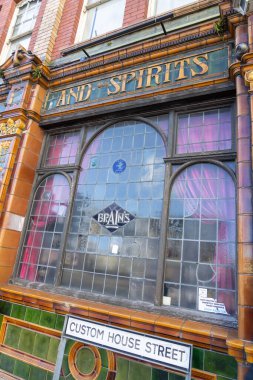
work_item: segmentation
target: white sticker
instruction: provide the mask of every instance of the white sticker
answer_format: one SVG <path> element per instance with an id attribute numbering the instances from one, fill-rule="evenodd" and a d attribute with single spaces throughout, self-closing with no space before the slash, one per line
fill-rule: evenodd
<path id="1" fill-rule="evenodd" d="M 199 305 L 198 309 L 201 311 L 204 311 L 213 313 L 228 314 L 226 310 L 225 305 L 222 303 L 217 302 L 217 300 L 216 299 L 207 297 L 207 289 L 203 288 L 199 288 Z"/>

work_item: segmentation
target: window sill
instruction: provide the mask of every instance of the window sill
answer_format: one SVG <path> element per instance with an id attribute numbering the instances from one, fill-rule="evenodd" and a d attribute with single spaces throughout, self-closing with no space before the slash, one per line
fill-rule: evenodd
<path id="1" fill-rule="evenodd" d="M 136 329 L 153 334 L 160 334 L 169 339 L 182 339 L 193 344 L 198 347 L 228 352 L 227 342 L 236 339 L 237 333 L 236 329 L 214 325 L 210 323 L 201 322 L 190 320 L 189 317 L 192 313 L 187 313 L 188 318 L 175 316 L 162 315 L 162 311 L 167 309 L 162 307 L 160 313 L 156 307 L 155 312 L 145 311 L 141 311 L 121 306 L 112 305 L 85 299 L 79 299 L 68 296 L 50 293 L 44 291 L 25 288 L 21 286 L 6 284 L 0 284 L 0 299 L 7 301 L 41 309 L 64 315 L 70 314 L 85 318 L 115 325 L 125 328 Z"/>

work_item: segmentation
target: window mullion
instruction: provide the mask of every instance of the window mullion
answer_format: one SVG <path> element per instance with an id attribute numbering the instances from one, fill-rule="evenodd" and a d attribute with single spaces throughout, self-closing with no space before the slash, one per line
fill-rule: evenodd
<path id="1" fill-rule="evenodd" d="M 163 200 L 164 199 L 161 221 L 160 235 L 159 248 L 158 257 L 156 281 L 155 298 L 154 303 L 158 306 L 162 304 L 163 289 L 164 277 L 164 272 L 165 254 L 167 244 L 166 239 L 167 241 L 167 228 L 168 220 L 169 198 L 170 200 L 169 194 L 170 192 L 169 183 L 172 172 L 172 164 L 166 163 L 165 171 L 164 194 Z"/>
<path id="2" fill-rule="evenodd" d="M 78 186 L 79 169 L 74 172 L 72 182 L 71 190 L 70 195 L 70 199 L 68 209 L 65 217 L 66 219 L 62 236 L 61 247 L 60 245 L 59 253 L 60 259 L 59 257 L 57 268 L 56 266 L 55 286 L 56 286 L 60 285 L 62 272 L 63 263 L 64 257 L 64 253 L 66 248 L 66 244 L 68 235 L 69 227 L 71 219 L 70 216 L 71 216 L 74 203 L 74 197 L 76 192 L 77 184 Z"/>

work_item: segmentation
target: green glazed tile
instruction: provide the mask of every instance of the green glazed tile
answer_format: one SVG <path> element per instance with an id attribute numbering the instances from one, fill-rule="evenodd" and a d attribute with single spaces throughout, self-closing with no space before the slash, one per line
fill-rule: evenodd
<path id="1" fill-rule="evenodd" d="M 56 319 L 55 328 L 56 329 L 60 331 L 62 331 L 63 330 L 65 318 L 63 316 L 57 315 Z"/>
<path id="2" fill-rule="evenodd" d="M 151 368 L 140 363 L 130 361 L 129 374 L 129 379 L 134 380 L 141 380 L 139 379 L 151 380 Z"/>
<path id="3" fill-rule="evenodd" d="M 29 380 L 46 380 L 47 376 L 47 371 L 44 370 L 36 367 L 31 367 L 30 373 L 30 377 Z"/>
<path id="4" fill-rule="evenodd" d="M 108 370 L 109 369 L 105 368 L 102 367 L 100 372 L 99 375 L 96 380 L 106 380 L 107 375 L 108 371 Z"/>
<path id="5" fill-rule="evenodd" d="M 45 379 L 50 380 L 54 379 L 53 378 L 53 374 L 49 372 L 47 372 L 47 378 Z"/>
<path id="6" fill-rule="evenodd" d="M 106 350 L 102 349 L 99 349 L 100 355 L 101 357 L 102 367 L 108 368 L 108 359 Z"/>
<path id="7" fill-rule="evenodd" d="M 33 350 L 35 337 L 36 333 L 35 332 L 24 329 L 21 330 L 19 345 L 19 349 L 28 353 L 32 354 Z"/>
<path id="8" fill-rule="evenodd" d="M 57 358 L 57 354 L 58 350 L 59 340 L 55 338 L 50 338 L 50 341 L 48 351 L 47 360 L 53 363 L 55 363 Z"/>
<path id="9" fill-rule="evenodd" d="M 230 356 L 224 354 L 220 354 L 212 351 L 205 351 L 204 364 L 204 370 L 211 372 L 215 374 L 234 379 L 238 378 L 237 377 L 237 364 L 235 359 Z"/>
<path id="10" fill-rule="evenodd" d="M 25 319 L 26 307 L 22 305 L 13 304 L 12 306 L 11 317 L 24 320 Z"/>
<path id="11" fill-rule="evenodd" d="M 20 361 L 16 360 L 16 361 L 13 374 L 20 377 L 24 379 L 29 379 L 30 367 L 30 365 L 26 363 L 24 363 Z"/>
<path id="12" fill-rule="evenodd" d="M 10 316 L 11 314 L 12 304 L 9 303 L 4 301 L 0 301 L 0 313 L 4 315 Z"/>
<path id="13" fill-rule="evenodd" d="M 65 349 L 65 354 L 67 354 L 68 355 L 70 351 L 70 350 L 75 342 L 76 341 L 71 340 L 67 340 L 66 346 Z"/>
<path id="14" fill-rule="evenodd" d="M 198 369 L 203 370 L 204 360 L 204 350 L 195 348 L 194 347 L 193 352 L 192 367 Z"/>
<path id="15" fill-rule="evenodd" d="M 8 325 L 5 337 L 4 344 L 11 347 L 18 349 L 19 345 L 19 341 L 21 332 L 21 328 L 17 326 L 12 325 Z"/>
<path id="16" fill-rule="evenodd" d="M 74 378 L 70 373 L 66 378 L 66 380 L 77 380 L 75 379 Z"/>
<path id="17" fill-rule="evenodd" d="M 35 324 L 39 324 L 40 319 L 41 315 L 41 311 L 37 309 L 33 308 L 26 308 L 25 319 L 27 321 Z"/>
<path id="18" fill-rule="evenodd" d="M 63 359 L 62 366 L 62 371 L 64 376 L 67 376 L 70 372 L 68 362 L 68 356 L 66 355 L 65 354 Z"/>
<path id="19" fill-rule="evenodd" d="M 38 357 L 41 358 L 46 359 L 48 355 L 48 350 L 50 342 L 50 337 L 46 335 L 41 334 L 37 333 L 39 334 L 36 334 L 34 346 L 33 355 Z"/>
<path id="20" fill-rule="evenodd" d="M 185 376 L 183 376 L 175 374 L 171 373 L 173 374 L 169 374 L 169 380 L 185 380 Z"/>
<path id="21" fill-rule="evenodd" d="M 96 362 L 96 359 L 94 354 L 88 347 L 84 347 L 80 349 L 79 349 L 77 353 L 76 354 L 75 361 L 76 367 L 79 371 L 80 372 L 84 374 L 88 374 L 92 372 L 94 370 Z"/>
<path id="22" fill-rule="evenodd" d="M 152 380 L 168 380 L 168 373 L 165 371 L 160 370 L 155 368 L 152 368 Z"/>
<path id="23" fill-rule="evenodd" d="M 129 365 L 129 361 L 123 358 L 117 357 L 117 370 L 116 379 L 114 380 L 124 380 L 128 379 Z"/>
<path id="24" fill-rule="evenodd" d="M 43 326 L 54 329 L 55 328 L 56 318 L 56 314 L 51 313 L 47 312 L 41 312 L 40 323 Z"/>
<path id="25" fill-rule="evenodd" d="M 9 357 L 3 354 L 1 354 L 1 369 L 2 369 L 7 372 L 9 373 L 13 373 L 14 366 L 15 364 L 15 359 Z"/>

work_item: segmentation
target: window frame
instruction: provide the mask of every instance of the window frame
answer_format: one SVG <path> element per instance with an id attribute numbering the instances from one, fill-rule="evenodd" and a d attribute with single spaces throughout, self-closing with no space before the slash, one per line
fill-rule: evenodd
<path id="1" fill-rule="evenodd" d="M 75 39 L 75 44 L 80 43 L 86 41 L 90 41 L 96 38 L 99 38 L 104 35 L 112 32 L 118 29 L 119 28 L 114 28 L 105 33 L 100 34 L 97 36 L 91 37 L 93 36 L 85 37 L 84 38 L 85 28 L 86 24 L 88 20 L 88 12 L 91 10 L 111 1 L 113 0 L 98 0 L 93 3 L 95 4 L 88 4 L 89 0 L 84 0 L 83 6 L 79 22 Z M 121 28 L 123 25 L 126 6 L 126 1 L 128 0 L 125 0 L 125 5 L 123 13 L 123 18 Z M 94 20 L 93 20 L 91 29 L 89 32 L 90 36 L 93 32 Z"/>
<path id="2" fill-rule="evenodd" d="M 14 30 L 17 20 L 19 13 L 20 8 L 21 8 L 26 5 L 33 1 L 35 1 L 41 5 L 42 0 L 22 0 L 16 5 L 8 31 L 2 50 L 0 58 L 0 64 L 4 63 L 5 61 L 12 52 L 10 51 L 12 43 L 27 36 L 32 36 L 32 33 L 34 28 L 31 28 L 31 30 L 18 34 L 15 36 L 13 36 Z M 21 40 L 21 44 L 22 46 L 22 42 Z"/>
<path id="3" fill-rule="evenodd" d="M 75 288 L 70 289 L 60 286 L 60 282 L 62 267 L 65 251 L 74 201 L 75 190 L 76 190 L 80 173 L 80 167 L 84 154 L 97 136 L 109 127 L 119 122 L 132 120 L 144 122 L 157 130 L 164 140 L 166 149 L 164 187 L 162 214 L 160 223 L 161 227 L 159 245 L 155 295 L 154 302 L 147 305 L 144 301 L 133 301 L 125 299 L 123 301 L 115 296 L 112 297 L 85 291 L 78 291 L 84 298 L 93 300 L 97 298 L 102 299 L 102 302 L 132 307 L 136 304 L 140 304 L 145 308 L 149 310 L 159 311 L 163 310 L 172 315 L 184 317 L 187 314 L 194 318 L 203 320 L 207 318 L 215 323 L 224 324 L 228 324 L 232 326 L 236 326 L 237 317 L 194 310 L 173 306 L 162 305 L 164 277 L 164 268 L 167 239 L 167 229 L 169 210 L 169 206 L 171 190 L 175 179 L 186 167 L 199 163 L 209 163 L 217 165 L 225 170 L 232 178 L 235 185 L 235 193 L 236 191 L 236 177 L 234 171 L 225 162 L 230 161 L 235 162 L 236 155 L 235 148 L 234 107 L 233 98 L 222 101 L 218 104 L 215 100 L 211 106 L 209 102 L 195 103 L 182 107 L 177 106 L 161 110 L 156 108 L 148 114 L 140 113 L 141 116 L 127 116 L 119 119 L 111 117 L 111 120 L 105 123 L 104 120 L 99 118 L 95 121 L 90 121 L 79 123 L 74 125 L 70 132 L 80 131 L 81 136 L 78 156 L 79 158 L 75 165 L 67 165 L 47 167 L 45 163 L 47 149 L 45 148 L 49 140 L 50 136 L 69 132 L 64 127 L 48 131 L 44 139 L 39 166 L 34 184 L 31 198 L 30 198 L 27 215 L 23 230 L 19 248 L 19 254 L 16 261 L 15 269 L 13 273 L 13 282 L 18 284 L 25 285 L 25 282 L 17 277 L 17 270 L 21 255 L 25 235 L 30 215 L 32 202 L 36 191 L 39 185 L 48 175 L 57 174 L 64 174 L 71 178 L 70 173 L 72 173 L 70 199 L 64 226 L 63 239 L 59 253 L 61 259 L 57 268 L 56 281 L 53 287 L 53 291 L 59 294 L 66 294 L 73 296 L 77 293 Z M 186 113 L 190 113 L 214 109 L 231 106 L 232 149 L 228 151 L 223 151 L 199 153 L 192 155 L 177 155 L 175 151 L 177 136 L 177 119 L 179 114 Z M 151 118 L 164 114 L 168 114 L 168 125 L 167 136 Z M 50 287 L 45 283 L 36 283 L 38 288 L 52 291 L 52 286 Z M 94 128 L 94 132 L 85 142 L 87 132 L 90 128 Z M 179 169 L 172 174 L 172 165 L 179 165 Z M 237 284 L 237 278 L 235 290 L 238 299 Z M 237 255 L 235 269 L 237 274 Z M 235 243 L 237 247 L 237 241 Z"/>

